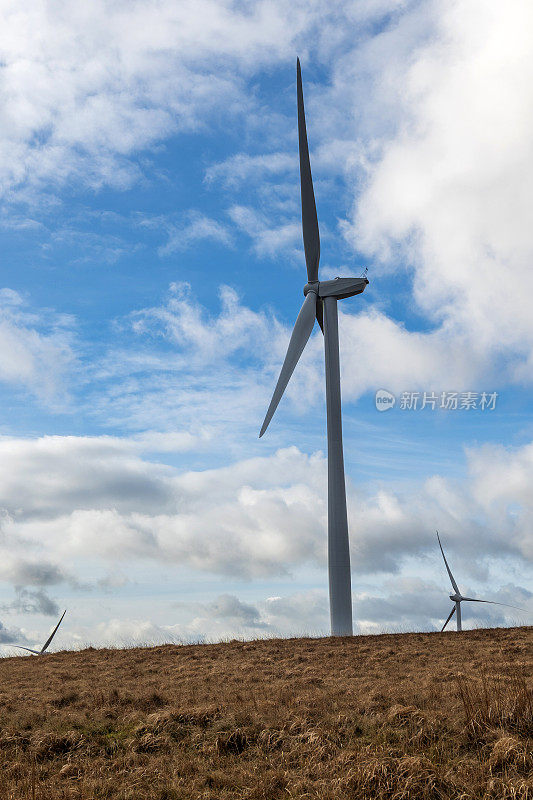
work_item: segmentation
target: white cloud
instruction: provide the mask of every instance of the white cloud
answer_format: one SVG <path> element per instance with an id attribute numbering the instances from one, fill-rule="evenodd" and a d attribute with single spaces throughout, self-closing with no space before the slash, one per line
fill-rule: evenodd
<path id="1" fill-rule="evenodd" d="M 244 602 L 234 595 L 224 593 L 208 603 L 179 604 L 180 608 L 188 615 L 189 619 L 178 625 L 172 626 L 171 630 L 185 639 L 198 639 L 210 641 L 231 638 L 242 638 L 247 639 L 304 635 L 324 635 L 328 632 L 329 618 L 329 608 L 326 594 L 321 590 L 306 590 L 283 597 L 271 597 L 259 600 L 253 603 Z"/>
<path id="2" fill-rule="evenodd" d="M 209 602 L 179 603 L 175 605 L 183 619 L 177 623 L 159 625 L 147 620 L 115 619 L 99 624 L 92 632 L 93 642 L 115 644 L 149 644 L 161 642 L 206 642 L 233 639 L 252 639 L 301 635 L 323 635 L 327 633 L 329 617 L 327 597 L 323 591 L 310 590 L 296 593 L 285 597 L 271 597 L 252 603 L 243 601 L 235 595 L 226 593 L 219 595 Z"/>
<path id="3" fill-rule="evenodd" d="M 348 400 L 356 400 L 365 392 L 384 387 L 394 392 L 421 390 L 454 391 L 486 389 L 492 391 L 499 382 L 490 365 L 484 363 L 472 364 L 472 353 L 464 347 L 464 343 L 451 328 L 429 333 L 408 331 L 403 324 L 392 319 L 375 308 L 364 309 L 364 300 L 355 299 L 355 303 L 363 307 L 358 315 L 341 313 L 339 322 L 341 355 L 343 371 L 343 397 Z M 491 383 L 481 386 L 483 380 Z"/>
<path id="4" fill-rule="evenodd" d="M 56 564 L 43 559 L 30 559 L 9 554 L 9 546 L 14 542 L 14 538 L 10 536 L 10 542 L 4 553 L 0 573 L 0 579 L 19 587 L 35 586 L 36 587 L 53 586 L 67 581 L 76 583 L 68 572 Z"/>
<path id="5" fill-rule="evenodd" d="M 243 88 L 245 79 L 268 66 L 288 62 L 305 42 L 313 42 L 313 59 L 331 66 L 331 85 L 306 84 L 316 164 L 325 172 L 355 176 L 366 170 L 366 180 L 348 237 L 372 256 L 412 261 L 416 307 L 434 328 L 430 333 L 411 332 L 374 309 L 352 326 L 366 356 L 352 382 L 352 396 L 386 381 L 391 369 L 383 354 L 397 351 L 392 379 L 419 385 L 438 362 L 441 379 L 452 385 L 466 374 L 476 381 L 491 373 L 499 380 L 530 381 L 533 339 L 527 300 L 533 288 L 529 266 L 533 252 L 529 222 L 532 115 L 527 100 L 533 63 L 525 34 L 531 22 L 531 9 L 521 0 L 504 5 L 494 0 L 461 0 L 455 4 L 378 2 L 340 4 L 259 2 L 245 12 L 237 2 L 159 3 L 143 0 L 129 7 L 100 1 L 83 9 L 62 3 L 49 13 L 48 4 L 6 5 L 2 54 L 4 80 L 0 170 L 5 192 L 26 185 L 57 185 L 74 177 L 79 183 L 127 185 L 139 172 L 130 156 L 175 131 L 194 128 L 214 120 L 213 113 L 245 115 L 255 103 L 254 92 Z M 284 250 L 301 259 L 301 228 L 291 208 L 272 216 L 238 202 L 229 211 L 233 223 L 253 239 L 257 256 L 271 257 Z M 295 166 L 295 159 L 269 142 L 269 153 L 240 154 L 207 168 L 206 179 L 233 185 L 253 174 L 276 177 Z M 170 227 L 166 253 L 205 237 L 229 245 L 232 236 L 222 222 L 208 216 L 192 216 L 186 226 Z M 4 359 L 5 374 L 30 372 L 28 342 L 12 341 L 12 329 L 4 332 L 5 352 L 21 350 L 21 358 Z M 109 242 L 109 260 L 121 256 L 121 242 Z M 377 35 L 367 25 L 393 14 Z M 345 363 L 356 368 L 346 347 Z M 262 126 L 260 115 L 248 124 Z"/>
<path id="6" fill-rule="evenodd" d="M 0 449 L 3 454 L 1 471 L 3 475 L 4 487 L 0 506 L 6 509 L 10 515 L 31 518 L 54 518 L 65 513 L 64 501 L 68 496 L 70 509 L 110 507 L 126 511 L 134 497 L 140 508 L 145 503 L 152 507 L 165 508 L 166 485 L 171 473 L 170 467 L 154 464 L 150 468 L 137 455 L 143 444 L 111 437 L 46 436 L 36 440 L 0 437 Z M 35 490 L 37 485 L 41 487 L 40 491 Z"/>
<path id="7" fill-rule="evenodd" d="M 167 242 L 157 249 L 159 254 L 165 256 L 177 252 L 185 251 L 196 243 L 205 240 L 216 242 L 231 247 L 233 240 L 230 232 L 224 224 L 196 210 L 190 210 L 181 222 L 177 222 L 168 217 L 142 218 L 140 224 L 147 227 L 156 228 L 162 228 L 167 233 Z"/>
<path id="8" fill-rule="evenodd" d="M 8 513 L 4 521 L 4 568 L 0 577 L 15 585 L 48 585 L 71 579 L 57 564 L 77 558 L 80 565 L 88 558 L 114 566 L 139 557 L 232 575 L 279 575 L 302 561 L 322 559 L 320 503 L 313 498 L 307 472 L 323 472 L 323 460 L 307 457 L 294 450 L 282 451 L 273 460 L 258 459 L 223 470 L 179 474 L 175 469 L 139 458 L 130 442 L 107 438 L 45 437 L 39 440 L 0 439 L 3 487 L 0 493 L 0 506 Z M 280 472 L 285 476 L 280 486 Z"/>
<path id="9" fill-rule="evenodd" d="M 22 629 L 15 627 L 7 627 L 0 621 L 0 645 L 19 644 L 30 646 L 31 640 L 27 639 Z"/>
<path id="10" fill-rule="evenodd" d="M 378 144 L 373 141 L 365 188 L 357 202 L 350 238 L 359 248 L 394 265 L 406 257 L 412 264 L 414 298 L 420 311 L 434 327 L 432 332 L 424 334 L 403 332 L 391 324 L 379 333 L 374 328 L 362 339 L 372 350 L 374 334 L 395 350 L 402 339 L 414 357 L 410 369 L 414 380 L 421 379 L 432 353 L 436 375 L 451 382 L 470 365 L 474 379 L 487 372 L 502 380 L 531 381 L 533 326 L 528 302 L 533 290 L 533 238 L 529 212 L 533 199 L 533 157 L 530 145 L 533 135 L 533 112 L 530 100 L 533 62 L 528 33 L 533 25 L 533 9 L 522 0 L 502 4 L 494 0 L 461 0 L 452 4 L 421 4 L 420 15 L 430 10 L 429 41 L 422 41 L 391 71 L 385 66 L 382 77 L 396 101 L 392 125 Z"/>
<path id="11" fill-rule="evenodd" d="M 59 607 L 48 595 L 42 588 L 36 589 L 31 589 L 20 587 L 15 587 L 16 593 L 15 599 L 4 607 L 8 611 L 14 611 L 23 614 L 38 613 L 50 616 L 55 616 L 59 614 Z M 10 580 L 13 580 L 14 575 L 10 575 Z"/>
<path id="12" fill-rule="evenodd" d="M 134 252 L 138 249 L 138 244 L 130 244 L 115 234 L 100 234 L 93 231 L 89 232 L 80 230 L 70 224 L 65 227 L 58 227 L 50 233 L 50 243 L 43 243 L 43 249 L 49 251 L 56 245 L 69 247 L 76 255 L 70 260 L 70 264 L 83 264 L 90 262 L 104 263 L 109 265 L 115 263 L 125 255 Z M 73 223 L 81 221 L 74 218 Z"/>
<path id="13" fill-rule="evenodd" d="M 293 218 L 284 221 L 277 225 L 273 225 L 266 215 L 260 213 L 249 207 L 235 205 L 228 211 L 233 222 L 252 239 L 254 252 L 260 257 L 274 257 L 281 252 L 288 252 L 293 259 L 304 256 L 301 244 L 301 223 Z"/>
<path id="14" fill-rule="evenodd" d="M 179 349 L 180 356 L 203 370 L 209 364 L 214 364 L 221 359 L 226 359 L 237 352 L 252 354 L 259 353 L 264 343 L 271 340 L 278 332 L 276 324 L 265 312 L 255 312 L 241 304 L 237 293 L 228 286 L 221 286 L 219 293 L 221 307 L 218 315 L 211 315 L 193 298 L 189 284 L 175 282 L 171 287 L 165 305 L 144 309 L 133 313 L 130 318 L 136 332 L 163 335 Z"/>
<path id="15" fill-rule="evenodd" d="M 191 432 L 205 441 L 209 439 L 211 448 L 223 447 L 226 452 L 235 452 L 245 438 L 249 450 L 250 436 L 256 437 L 287 348 L 290 330 L 280 324 L 270 306 L 257 311 L 244 304 L 233 289 L 224 285 L 219 289 L 220 307 L 213 313 L 198 303 L 187 283 L 171 284 L 169 294 L 162 304 L 134 312 L 121 322 L 120 330 L 125 342 L 120 349 L 110 348 L 107 357 L 100 360 L 95 376 L 96 391 L 91 392 L 88 413 L 122 428 L 140 430 L 147 426 Z M 318 332 L 309 344 L 287 391 L 287 396 L 301 408 L 305 397 L 314 398 L 322 388 L 320 373 L 323 360 Z M 110 381 L 111 385 L 102 390 L 100 380 Z M 232 433 L 228 439 L 227 432 L 231 427 Z"/>
<path id="16" fill-rule="evenodd" d="M 66 390 L 67 376 L 74 366 L 75 357 L 72 348 L 72 318 L 43 309 L 33 310 L 27 305 L 20 294 L 10 289 L 0 289 L 0 382 L 29 391 L 48 403 L 56 403 L 65 396 Z"/>
<path id="17" fill-rule="evenodd" d="M 235 0 L 185 0 L 181 2 L 146 0 L 129 3 L 101 0 L 85 5 L 30 1 L 23 6 L 14 2 L 4 3 L 2 43 L 0 49 L 3 76 L 0 146 L 0 184 L 4 194 L 24 185 L 57 185 L 76 178 L 82 185 L 126 187 L 139 176 L 139 167 L 129 156 L 178 131 L 199 129 L 216 113 L 228 123 L 233 116 L 248 113 L 255 103 L 243 89 L 243 76 L 288 59 L 293 62 L 295 52 L 314 39 L 326 58 L 349 34 L 347 26 L 380 17 L 401 4 L 390 2 L 350 3 L 332 8 L 323 1 L 286 3 L 282 0 L 261 0 L 245 8 Z"/>
<path id="18" fill-rule="evenodd" d="M 295 593 L 285 597 L 271 597 L 258 604 L 264 617 L 270 628 L 276 631 L 281 635 L 320 635 L 329 633 L 329 604 L 326 593 L 321 590 L 309 590 Z"/>
<path id="19" fill-rule="evenodd" d="M 362 313 L 340 315 L 344 397 L 351 400 L 372 389 L 478 388 L 479 381 L 532 380 L 533 332 L 528 302 L 533 285 L 530 221 L 533 115 L 528 100 L 533 67 L 528 38 L 533 13 L 523 1 L 461 0 L 452 4 L 375 2 L 337 4 L 258 2 L 249 10 L 232 1 L 108 3 L 100 0 L 87 7 L 33 2 L 6 7 L 1 55 L 4 77 L 0 133 L 0 190 L 7 199 L 63 184 L 127 186 L 140 176 L 135 154 L 179 130 L 194 130 L 258 110 L 245 122 L 266 140 L 267 154 L 240 154 L 207 169 L 206 180 L 234 189 L 254 175 L 279 180 L 297 165 L 277 141 L 245 80 L 267 66 L 293 63 L 295 47 L 312 40 L 314 60 L 332 67 L 332 85 L 305 83 L 317 171 L 365 179 L 346 235 L 391 271 L 409 258 L 417 312 L 425 318 L 424 331 L 412 331 L 388 315 L 385 299 L 368 309 L 368 294 L 352 303 Z M 220 312 L 209 315 L 182 285 L 175 285 L 166 303 L 132 314 L 128 321 L 137 336 L 135 351 L 110 349 L 93 376 L 114 382 L 109 391 L 91 391 L 85 410 L 96 418 L 148 433 L 130 437 L 45 437 L 39 440 L 0 439 L 0 505 L 5 506 L 3 579 L 34 593 L 26 601 L 38 603 L 41 587 L 77 581 L 58 566 L 69 558 L 74 572 L 88 559 L 114 574 L 118 562 L 143 559 L 227 575 L 273 576 L 310 564 L 325 566 L 325 466 L 321 455 L 310 457 L 291 449 L 262 459 L 236 460 L 235 438 L 259 426 L 290 335 L 268 309 L 256 312 L 223 287 Z M 485 578 L 509 559 L 526 566 L 532 560 L 531 449 L 491 446 L 468 453 L 469 477 L 462 485 L 435 475 L 413 489 L 388 485 L 366 498 L 350 489 L 354 572 L 396 571 L 405 559 L 432 551 L 429 537 L 437 523 L 444 530 L 452 555 L 466 556 L 465 577 Z M 29 390 L 49 401 L 60 396 L 73 362 L 70 320 L 45 310 L 32 310 L 11 290 L 2 291 L 0 314 L 0 381 Z M 259 212 L 244 198 L 228 210 L 232 223 L 252 239 L 259 258 L 289 252 L 303 265 L 300 224 L 289 188 L 278 183 Z M 233 610 L 234 627 L 288 629 L 286 599 L 247 605 L 227 599 L 198 612 L 198 620 Z M 166 219 L 169 252 L 206 238 L 227 246 L 233 240 L 225 225 L 212 217 L 192 214 L 183 224 Z M 209 443 L 219 445 L 231 467 L 187 473 L 145 456 L 149 453 L 193 452 Z M 319 335 L 309 345 L 287 392 L 296 403 L 323 392 Z M 391 11 L 401 12 L 380 34 L 366 38 L 365 22 Z M 111 261 L 122 253 L 120 239 L 86 241 Z M 40 224 L 17 214 L 1 223 L 22 229 Z M 231 441 L 218 435 L 230 422 L 237 432 Z M 324 618 L 324 604 L 317 598 L 314 616 Z M 409 616 L 410 591 L 405 590 L 405 616 Z"/>
<path id="20" fill-rule="evenodd" d="M 205 171 L 205 179 L 208 184 L 218 181 L 222 182 L 226 187 L 235 188 L 248 179 L 258 180 L 271 175 L 283 174 L 289 171 L 296 171 L 298 163 L 295 154 L 278 152 L 252 156 L 244 153 L 240 153 L 220 162 L 210 165 Z"/>
<path id="21" fill-rule="evenodd" d="M 220 308 L 214 313 L 204 308 L 195 298 L 188 284 L 175 283 L 162 304 L 134 312 L 123 323 L 124 330 L 132 329 L 138 340 L 119 350 L 111 350 L 99 366 L 99 374 L 112 379 L 110 390 L 90 395 L 90 413 L 136 430 L 147 424 L 190 429 L 197 435 L 199 424 L 213 448 L 224 435 L 225 445 L 236 448 L 259 428 L 284 358 L 292 327 L 281 325 L 272 309 L 267 306 L 257 311 L 246 305 L 232 288 L 223 285 L 219 290 Z M 344 400 L 356 400 L 365 392 L 383 387 L 395 392 L 421 390 L 495 390 L 497 382 L 489 367 L 473 370 L 469 355 L 451 330 L 446 334 L 412 333 L 377 309 L 365 307 L 364 295 L 352 302 L 362 310 L 358 315 L 340 312 L 340 337 Z M 278 415 L 292 412 L 296 418 L 322 402 L 324 389 L 323 362 L 323 338 L 316 325 L 315 330 L 290 381 Z M 226 439 L 228 424 L 233 430 L 229 446 Z M 294 319 L 300 304 L 295 296 Z"/>
<path id="22" fill-rule="evenodd" d="M 228 593 L 221 594 L 206 602 L 180 602 L 165 610 L 166 623 L 141 617 L 115 617 L 88 625 L 85 609 L 82 618 L 77 617 L 75 608 L 70 625 L 63 626 L 51 649 L 86 646 L 150 646 L 167 643 L 209 642 L 232 639 L 254 639 L 299 636 L 329 636 L 329 606 L 326 592 L 321 589 L 295 592 L 289 595 L 263 598 L 250 602 Z M 440 629 L 450 609 L 447 591 L 434 582 L 412 577 L 402 577 L 386 580 L 380 593 L 356 592 L 353 599 L 354 633 L 359 634 Z M 464 628 L 523 624 L 528 615 L 509 608 L 485 604 L 464 603 L 462 611 Z M 517 602 L 533 611 L 533 594 L 524 588 L 509 584 L 490 596 L 500 602 Z M 46 633 L 16 629 L 7 630 L 0 625 L 0 645 L 14 642 L 41 645 Z M 176 611 L 181 620 L 175 622 Z M 13 654 L 6 648 L 6 654 Z"/>
<path id="23" fill-rule="evenodd" d="M 67 582 L 76 586 L 76 573 L 90 562 L 107 571 L 138 561 L 179 565 L 214 574 L 250 578 L 282 576 L 307 565 L 324 568 L 326 555 L 326 464 L 322 455 L 306 456 L 295 448 L 205 471 L 184 471 L 141 458 L 132 441 L 106 438 L 46 437 L 38 440 L 0 439 L 0 506 L 5 509 L 2 580 L 18 586 L 43 587 Z M 399 572 L 407 558 L 423 558 L 436 550 L 433 532 L 438 525 L 450 555 L 461 559 L 460 583 L 472 576 L 483 580 L 507 562 L 527 566 L 533 558 L 533 504 L 525 488 L 533 479 L 533 445 L 513 450 L 498 448 L 472 450 L 468 455 L 469 478 L 459 483 L 436 475 L 413 487 L 385 486 L 366 496 L 349 486 L 348 499 L 354 574 L 364 575 Z M 69 563 L 68 573 L 60 564 Z"/>
<path id="24" fill-rule="evenodd" d="M 447 592 L 440 583 L 412 577 L 404 576 L 386 580 L 379 595 L 366 592 L 356 593 L 354 599 L 354 615 L 362 631 L 367 632 L 386 630 L 393 631 L 440 629 L 447 617 L 452 605 Z M 497 591 L 487 590 L 480 598 L 508 604 L 521 605 L 525 607 L 525 613 L 503 606 L 464 602 L 462 606 L 462 616 L 465 627 L 490 626 L 495 627 L 508 624 L 523 624 L 533 612 L 533 594 L 526 589 L 513 585 L 508 585 Z M 469 597 L 475 597 L 479 594 L 470 589 L 467 593 Z"/>
<path id="25" fill-rule="evenodd" d="M 451 386 L 466 378 L 530 381 L 533 339 L 527 300 L 533 287 L 529 266 L 533 250 L 527 214 L 532 120 L 527 98 L 532 62 L 526 37 L 531 11 L 521 0 L 508 4 L 463 0 L 449 7 L 434 3 L 345 3 L 330 9 L 323 3 L 259 2 L 246 12 L 236 3 L 156 3 L 146 0 L 129 7 L 100 1 L 83 10 L 64 4 L 48 13 L 46 4 L 7 5 L 4 23 L 4 118 L 0 172 L 6 192 L 16 186 L 57 184 L 74 177 L 81 183 L 125 185 L 136 177 L 139 167 L 130 160 L 131 155 L 178 130 L 195 128 L 215 119 L 212 112 L 243 115 L 255 102 L 253 91 L 244 92 L 244 80 L 265 67 L 292 60 L 298 44 L 313 41 L 313 59 L 331 66 L 331 85 L 307 82 L 306 95 L 313 132 L 315 166 L 325 174 L 343 174 L 350 180 L 366 169 L 366 182 L 348 235 L 352 242 L 373 256 L 413 262 L 416 307 L 433 327 L 430 333 L 410 331 L 374 308 L 351 325 L 350 341 L 359 340 L 362 358 L 353 359 L 345 346 L 347 389 L 351 398 L 376 385 L 419 386 L 433 375 L 438 362 L 440 379 Z M 252 238 L 257 256 L 270 258 L 282 251 L 301 261 L 301 227 L 287 196 L 270 199 L 264 212 L 236 202 L 229 211 L 233 224 Z M 206 180 L 232 185 L 254 174 L 277 177 L 296 166 L 295 156 L 272 148 L 265 154 L 237 154 L 206 169 Z M 231 233 L 219 219 L 193 214 L 185 225 L 170 223 L 166 253 L 206 238 L 230 245 Z M 21 351 L 21 358 L 4 358 L 4 374 L 31 374 L 31 348 L 20 334 L 14 343 L 11 329 L 4 331 L 5 353 Z M 372 36 L 367 25 L 392 13 L 394 21 Z M 121 256 L 121 242 L 107 241 L 106 259 Z M 400 357 L 385 361 L 391 351 Z"/>
<path id="26" fill-rule="evenodd" d="M 86 629 L 82 634 L 76 633 L 76 639 L 72 638 L 72 643 L 83 647 L 89 644 L 99 646 L 152 646 L 169 643 L 179 643 L 185 640 L 175 633 L 171 626 L 165 626 L 143 619 L 125 619 L 113 618 L 107 621 L 99 623 L 91 629 Z"/>
<path id="27" fill-rule="evenodd" d="M 413 311 L 426 320 L 422 331 L 412 330 L 386 313 L 398 298 L 381 295 L 367 312 L 369 291 L 358 303 L 361 315 L 344 313 L 342 342 L 346 397 L 353 399 L 381 385 L 397 390 L 416 388 L 478 388 L 485 380 L 495 388 L 507 382 L 531 382 L 533 358 L 533 329 L 527 301 L 533 290 L 533 241 L 528 214 L 533 173 L 530 143 L 533 132 L 533 116 L 529 99 L 533 60 L 525 32 L 531 28 L 532 10 L 521 0 L 506 5 L 496 2 L 462 0 L 449 6 L 430 2 L 404 6 L 395 21 L 370 38 L 362 35 L 353 48 L 344 39 L 331 68 L 331 84 L 305 84 L 315 177 L 341 175 L 357 189 L 351 223 L 340 225 L 352 245 L 378 261 L 380 267 L 371 270 L 371 280 L 383 271 L 400 270 L 412 286 Z M 301 233 L 295 209 L 277 209 L 273 195 L 260 211 L 238 203 L 229 210 L 233 222 L 252 239 L 258 257 L 274 257 L 282 251 L 301 261 Z M 289 154 L 280 151 L 249 155 L 243 152 L 207 169 L 207 181 L 222 180 L 229 189 L 259 176 L 269 192 L 276 188 L 267 181 L 291 169 Z M 412 287 L 403 285 L 403 306 Z"/>
<path id="28" fill-rule="evenodd" d="M 211 435 L 209 431 L 200 427 L 195 435 L 187 431 L 180 432 L 178 431 L 169 431 L 165 432 L 155 431 L 146 431 L 131 438 L 131 443 L 132 449 L 141 452 L 173 453 L 197 450 L 210 441 Z M 119 440 L 122 444 L 125 440 Z"/>

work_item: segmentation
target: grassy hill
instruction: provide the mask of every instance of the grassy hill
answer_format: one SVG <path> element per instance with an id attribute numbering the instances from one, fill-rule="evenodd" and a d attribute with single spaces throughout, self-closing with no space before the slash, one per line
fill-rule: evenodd
<path id="1" fill-rule="evenodd" d="M 533 627 L 438 634 L 403 634 L 334 639 L 295 639 L 130 649 L 63 652 L 37 658 L 12 658 L 0 660 L 0 797 L 4 800 L 45 800 L 112 798 L 119 800 L 147 800 L 321 798 L 464 798 L 533 798 Z"/>

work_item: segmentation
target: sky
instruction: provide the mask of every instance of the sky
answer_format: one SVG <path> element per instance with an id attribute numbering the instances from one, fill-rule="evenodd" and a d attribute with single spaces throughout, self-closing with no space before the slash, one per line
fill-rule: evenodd
<path id="1" fill-rule="evenodd" d="M 323 340 L 316 328 L 265 437 L 257 438 L 303 297 L 306 274 L 301 232 L 296 114 L 296 55 L 301 59 L 310 150 L 321 236 L 320 279 L 369 273 L 366 293 L 339 303 L 345 449 L 355 632 L 438 630 L 451 609 L 448 580 L 434 533 L 439 531 L 458 584 L 465 594 L 522 607 L 526 611 L 476 604 L 462 610 L 464 627 L 530 624 L 533 613 L 533 313 L 533 230 L 530 211 L 533 201 L 533 9 L 527 0 L 356 0 L 254 0 L 120 0 L 83 3 L 3 0 L 0 43 L 0 651 L 11 655 L 10 644 L 41 644 L 64 608 L 69 610 L 55 641 L 57 648 L 328 633 L 329 624 L 326 553 L 327 493 Z M 378 408 L 376 392 L 395 401 Z"/>

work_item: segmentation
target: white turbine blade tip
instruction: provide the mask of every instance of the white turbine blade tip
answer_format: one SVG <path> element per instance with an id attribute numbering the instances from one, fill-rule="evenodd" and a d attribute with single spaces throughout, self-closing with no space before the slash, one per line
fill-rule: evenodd
<path id="1" fill-rule="evenodd" d="M 40 654 L 40 652 L 27 647 L 21 646 L 14 644 L 10 645 L 10 646 L 27 651 L 28 652 L 38 655 Z"/>
<path id="2" fill-rule="evenodd" d="M 499 602 L 495 601 L 491 601 L 478 599 L 474 599 L 475 602 L 480 602 L 488 604 L 493 604 L 522 611 L 523 612 L 527 613 L 526 609 L 512 605 Z M 468 598 L 471 600 L 473 599 Z"/>
<path id="3" fill-rule="evenodd" d="M 449 575 L 452 586 L 457 594 L 460 594 L 458 586 L 453 576 L 443 550 L 439 535 L 437 530 L 437 536 L 439 544 L 444 561 L 447 571 Z"/>
<path id="4" fill-rule="evenodd" d="M 66 613 L 66 609 L 65 609 L 59 620 L 59 621 L 43 646 L 41 650 L 41 654 L 44 653 L 54 637 Z"/>

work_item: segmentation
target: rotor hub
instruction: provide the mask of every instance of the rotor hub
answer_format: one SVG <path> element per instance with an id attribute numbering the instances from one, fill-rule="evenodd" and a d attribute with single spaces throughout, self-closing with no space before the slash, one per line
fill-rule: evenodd
<path id="1" fill-rule="evenodd" d="M 317 281 L 312 281 L 314 282 L 309 282 L 305 285 L 303 290 L 304 296 L 308 296 L 306 295 L 311 291 L 317 294 L 318 296 L 319 290 L 319 282 Z"/>

